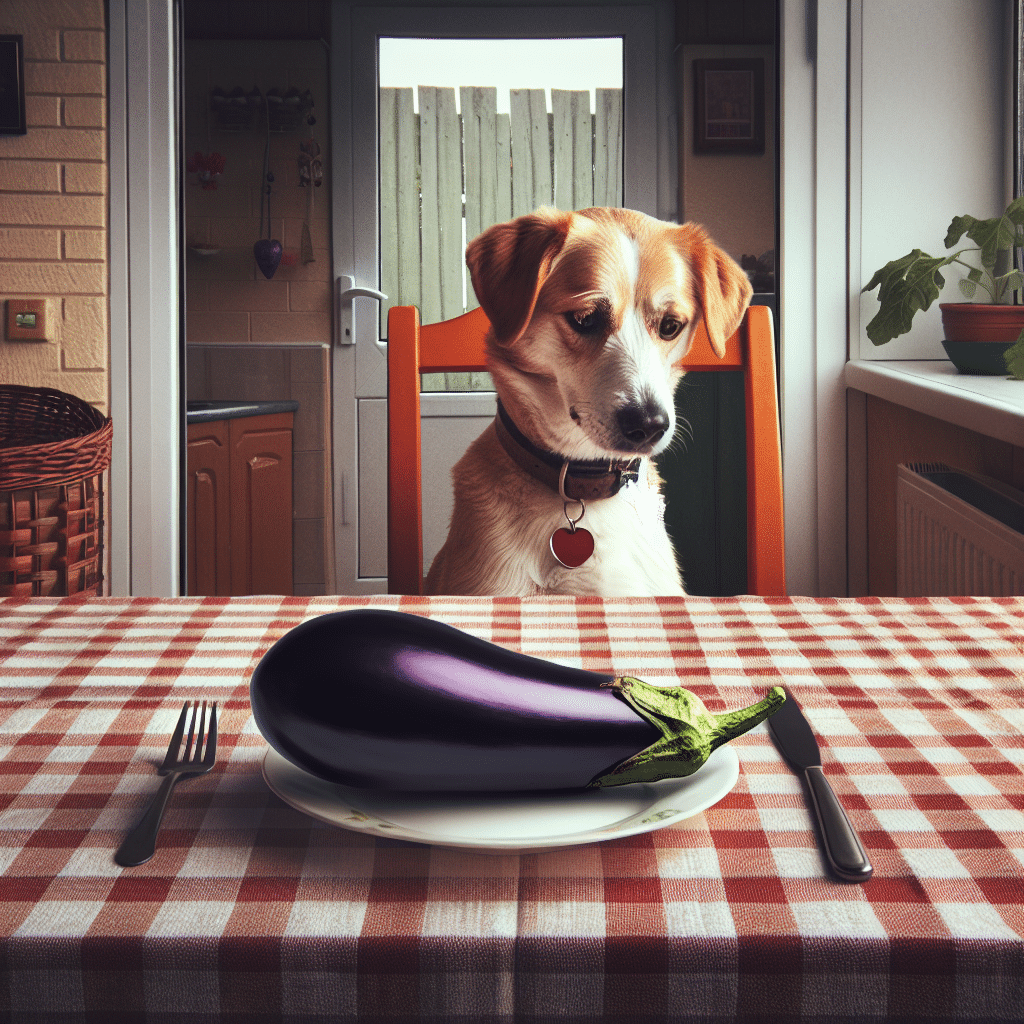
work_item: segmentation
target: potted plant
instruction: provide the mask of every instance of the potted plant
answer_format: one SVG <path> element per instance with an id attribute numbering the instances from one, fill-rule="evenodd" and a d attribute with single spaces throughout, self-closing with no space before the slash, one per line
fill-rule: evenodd
<path id="1" fill-rule="evenodd" d="M 981 221 L 969 215 L 955 217 L 948 228 L 944 246 L 951 250 L 965 236 L 976 244 L 960 249 L 945 257 L 932 257 L 918 248 L 878 270 L 863 290 L 878 288 L 879 311 L 867 326 L 868 338 L 879 346 L 910 330 L 915 313 L 929 308 L 945 283 L 940 270 L 956 262 L 969 271 L 959 286 L 966 300 L 973 300 L 981 289 L 982 302 L 939 303 L 945 337 L 943 345 L 951 360 L 962 373 L 1003 374 L 1009 371 L 1024 379 L 1024 305 L 1012 305 L 1013 293 L 1024 286 L 1023 274 L 1013 267 L 1013 249 L 1024 244 L 1024 195 L 1010 203 L 1000 216 Z M 978 253 L 979 267 L 961 257 L 970 252 Z"/>

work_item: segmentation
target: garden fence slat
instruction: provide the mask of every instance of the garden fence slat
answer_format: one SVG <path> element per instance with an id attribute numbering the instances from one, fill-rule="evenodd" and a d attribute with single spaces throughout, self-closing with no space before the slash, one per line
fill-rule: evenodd
<path id="1" fill-rule="evenodd" d="M 439 132 L 437 101 L 437 89 L 420 86 L 418 90 L 420 155 L 419 183 L 421 195 L 421 250 L 423 254 L 441 253 L 440 205 L 442 197 L 438 179 L 440 175 Z M 445 318 L 442 313 L 443 301 L 443 258 L 436 261 L 425 259 L 421 260 L 420 275 L 421 300 L 419 305 L 422 322 L 436 322 Z"/>
<path id="2" fill-rule="evenodd" d="M 386 322 L 387 311 L 394 305 L 422 305 L 420 281 L 421 254 L 419 192 L 417 185 L 418 150 L 412 88 L 406 89 L 381 89 L 380 106 L 381 194 L 381 286 L 388 299 L 382 310 L 382 322 Z"/>
<path id="3" fill-rule="evenodd" d="M 551 171 L 550 123 L 543 89 L 511 90 L 510 96 L 512 159 L 512 213 L 514 217 L 529 213 L 541 206 L 551 206 L 553 202 Z"/>
<path id="4" fill-rule="evenodd" d="M 497 93 L 496 88 L 460 87 L 460 98 L 463 126 L 466 240 L 470 240 L 497 220 L 496 181 L 497 167 L 495 142 L 498 128 L 497 109 Z M 471 286 L 467 285 L 467 309 L 475 308 L 478 304 Z"/>
<path id="5" fill-rule="evenodd" d="M 381 288 L 389 298 L 381 312 L 381 323 L 386 322 L 387 309 L 398 302 L 398 243 L 395 198 L 397 188 L 398 164 L 396 150 L 397 89 L 381 88 L 379 97 L 380 195 L 380 224 Z"/>
<path id="6" fill-rule="evenodd" d="M 618 207 L 622 204 L 623 122 L 622 89 L 597 89 L 594 138 L 594 206 Z"/>
<path id="7" fill-rule="evenodd" d="M 496 200 L 495 204 L 496 224 L 510 220 L 513 216 L 512 195 L 512 158 L 510 114 L 498 113 L 496 121 L 495 151 L 496 155 Z"/>
<path id="8" fill-rule="evenodd" d="M 593 162 L 594 130 L 589 91 L 552 90 L 554 193 L 554 206 L 562 210 L 583 209 L 594 205 L 594 185 Z"/>
<path id="9" fill-rule="evenodd" d="M 462 274 L 462 157 L 459 119 L 456 110 L 454 89 L 420 86 L 419 91 L 420 175 L 421 207 L 421 250 L 424 255 L 421 265 L 421 315 L 423 323 L 434 323 L 463 313 Z"/>

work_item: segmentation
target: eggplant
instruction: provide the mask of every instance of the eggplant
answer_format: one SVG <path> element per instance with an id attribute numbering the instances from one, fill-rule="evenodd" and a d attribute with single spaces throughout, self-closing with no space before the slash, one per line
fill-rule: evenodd
<path id="1" fill-rule="evenodd" d="M 444 624 L 418 615 L 379 609 L 361 609 L 326 614 L 302 623 L 280 638 L 261 659 L 250 679 L 251 706 L 258 729 L 273 748 L 298 767 L 324 779 L 354 787 L 410 791 L 505 791 L 573 789 L 612 786 L 685 776 L 697 771 L 714 749 L 763 721 L 785 701 L 784 691 L 776 686 L 763 700 L 742 711 L 711 714 L 696 695 L 680 687 L 657 687 L 632 677 L 619 677 L 568 667 L 505 649 Z"/>

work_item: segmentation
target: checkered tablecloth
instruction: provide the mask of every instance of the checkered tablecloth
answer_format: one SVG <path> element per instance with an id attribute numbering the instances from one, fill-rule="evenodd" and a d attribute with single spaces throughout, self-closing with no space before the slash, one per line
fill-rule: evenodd
<path id="1" fill-rule="evenodd" d="M 0 601 L 0 1015 L 3 1021 L 429 1021 L 438 1024 L 731 1021 L 810 1022 L 1024 1020 L 1024 600 L 583 599 L 257 599 L 123 599 Z M 698 816 L 658 831 L 554 853 L 488 856 L 370 836 L 318 823 L 283 803 L 266 786 L 259 771 L 266 747 L 250 715 L 247 680 L 269 645 L 305 618 L 367 603 L 430 615 L 493 642 L 584 668 L 666 682 L 679 679 L 715 710 L 750 704 L 775 683 L 790 687 L 820 735 L 825 769 L 874 863 L 874 878 L 860 886 L 827 877 L 798 778 L 782 762 L 763 726 L 733 742 L 742 764 L 738 784 L 724 800 Z M 179 786 L 172 799 L 157 855 L 142 867 L 122 870 L 111 855 L 158 785 L 155 769 L 185 698 L 220 702 L 219 762 L 212 773 Z"/>

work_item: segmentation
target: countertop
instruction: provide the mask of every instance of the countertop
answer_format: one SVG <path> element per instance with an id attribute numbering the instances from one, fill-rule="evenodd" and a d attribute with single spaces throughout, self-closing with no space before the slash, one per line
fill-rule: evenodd
<path id="1" fill-rule="evenodd" d="M 1024 446 L 1024 383 L 1004 376 L 979 376 L 962 374 L 948 360 L 853 360 L 845 365 L 845 382 L 847 386 L 917 411 L 1018 446 Z"/>
<path id="2" fill-rule="evenodd" d="M 236 400 L 199 400 L 187 402 L 186 419 L 188 424 L 290 412 L 295 413 L 299 407 L 298 401 L 286 400 L 244 401 Z"/>

